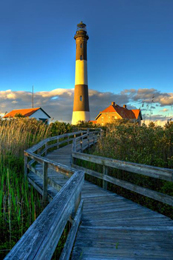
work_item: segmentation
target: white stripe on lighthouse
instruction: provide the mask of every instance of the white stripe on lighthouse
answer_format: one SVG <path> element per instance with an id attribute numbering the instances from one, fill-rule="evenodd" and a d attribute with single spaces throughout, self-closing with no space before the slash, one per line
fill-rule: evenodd
<path id="1" fill-rule="evenodd" d="M 90 119 L 90 112 L 86 111 L 73 111 L 72 118 L 72 124 L 75 125 L 79 123 L 79 121 L 81 121 L 88 122 Z"/>
<path id="2" fill-rule="evenodd" d="M 75 85 L 82 85 L 80 84 L 88 85 L 87 69 L 87 61 L 85 60 L 76 60 L 75 78 Z"/>

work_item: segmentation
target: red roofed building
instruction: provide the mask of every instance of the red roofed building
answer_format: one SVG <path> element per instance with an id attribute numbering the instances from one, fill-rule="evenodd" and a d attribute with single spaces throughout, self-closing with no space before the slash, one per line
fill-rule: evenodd
<path id="1" fill-rule="evenodd" d="M 14 118 L 17 116 L 22 115 L 23 117 L 36 118 L 37 120 L 41 120 L 41 121 L 49 123 L 49 120 L 50 116 L 40 107 L 36 108 L 20 109 L 13 110 L 5 115 L 3 118 L 7 119 Z"/>
<path id="2" fill-rule="evenodd" d="M 108 107 L 99 113 L 97 117 L 96 117 L 94 121 L 89 121 L 92 122 L 95 124 L 99 124 L 103 126 L 104 125 L 108 123 L 111 123 L 118 119 L 126 119 L 131 120 L 135 122 L 138 122 L 140 126 L 142 118 L 141 111 L 140 109 L 131 110 L 127 109 L 126 105 L 123 105 L 123 107 L 121 107 L 113 102 L 112 103 L 109 107 Z"/>

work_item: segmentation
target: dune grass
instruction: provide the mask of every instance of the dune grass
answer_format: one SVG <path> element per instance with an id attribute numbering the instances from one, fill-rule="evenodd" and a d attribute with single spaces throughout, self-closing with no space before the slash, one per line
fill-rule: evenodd
<path id="1" fill-rule="evenodd" d="M 21 118 L 17 118 L 13 120 L 5 121 L 0 120 L 0 223 L 1 231 L 0 254 L 0 259 L 3 259 L 5 256 L 11 249 L 25 232 L 36 218 L 43 210 L 42 199 L 40 195 L 28 183 L 27 179 L 24 178 L 23 165 L 23 156 L 24 150 L 32 146 L 42 140 L 48 137 L 61 134 L 72 131 L 72 126 L 69 124 L 56 122 L 48 126 L 34 119 Z"/>

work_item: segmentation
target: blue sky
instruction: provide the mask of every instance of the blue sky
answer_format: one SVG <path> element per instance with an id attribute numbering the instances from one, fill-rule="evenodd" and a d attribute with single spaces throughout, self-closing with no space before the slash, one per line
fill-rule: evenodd
<path id="1" fill-rule="evenodd" d="M 172 107 L 173 103 L 173 33 L 173 0 L 89 0 L 85 1 L 55 0 L 7 0 L 0 3 L 0 31 L 1 35 L 0 48 L 0 111 L 31 106 L 19 95 L 23 90 L 30 100 L 29 92 L 33 85 L 38 97 L 38 104 L 47 109 L 50 115 L 57 102 L 62 99 L 61 95 L 53 97 L 48 92 L 58 89 L 70 90 L 74 88 L 75 74 L 75 42 L 73 38 L 76 30 L 76 26 L 81 20 L 86 23 L 89 36 L 88 47 L 88 80 L 90 90 L 95 91 L 94 98 L 100 100 L 100 96 L 108 101 L 103 105 L 108 106 L 111 101 L 115 101 L 121 105 L 126 101 L 129 107 L 140 107 L 143 101 L 144 107 L 149 104 L 154 107 L 152 115 L 171 117 L 173 113 Z M 94 107 L 91 97 L 92 119 L 105 107 L 100 106 Z M 146 95 L 132 97 L 132 90 L 137 92 L 141 89 L 146 89 Z M 8 100 L 7 95 L 2 94 L 8 90 L 16 94 Z M 70 120 L 61 113 L 61 118 L 53 114 L 54 119 Z M 48 99 L 43 101 L 41 91 L 47 92 Z M 66 101 L 71 103 L 70 110 L 73 102 L 73 92 Z M 128 98 L 123 99 L 121 92 L 126 90 Z M 163 98 L 170 101 L 163 102 Z M 111 100 L 111 98 L 116 98 L 119 100 Z M 166 109 L 168 111 L 160 111 Z"/>

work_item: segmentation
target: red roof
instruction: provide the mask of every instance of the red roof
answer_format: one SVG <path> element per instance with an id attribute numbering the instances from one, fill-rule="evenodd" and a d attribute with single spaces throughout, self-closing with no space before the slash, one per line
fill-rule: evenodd
<path id="1" fill-rule="evenodd" d="M 38 110 L 41 108 L 39 107 L 40 108 L 35 108 L 23 109 L 19 109 L 13 110 L 5 115 L 4 118 L 15 117 L 16 114 L 20 114 L 26 117 L 29 117 L 30 116 Z"/>
<path id="2" fill-rule="evenodd" d="M 123 119 L 138 119 L 138 117 L 140 114 L 140 109 L 130 110 L 129 110 L 125 107 L 120 107 L 120 106 L 116 104 L 113 104 L 111 105 L 99 113 L 99 115 L 95 118 L 97 119 L 100 114 L 105 113 L 117 112 Z"/>
<path id="3" fill-rule="evenodd" d="M 94 123 L 92 124 L 97 124 L 97 121 L 95 120 L 91 120 L 88 122 Z"/>
<path id="4" fill-rule="evenodd" d="M 136 110 L 132 110 L 135 115 L 136 119 L 137 119 L 140 113 L 140 109 L 134 109 Z"/>

